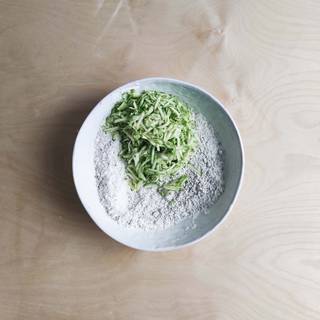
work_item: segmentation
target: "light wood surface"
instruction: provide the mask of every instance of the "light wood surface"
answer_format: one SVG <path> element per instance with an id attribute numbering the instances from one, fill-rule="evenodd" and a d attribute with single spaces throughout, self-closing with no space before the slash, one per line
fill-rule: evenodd
<path id="1" fill-rule="evenodd" d="M 286 0 L 182 1 L 138 0 L 103 1 L 0 0 L 0 188 L 0 319 L 7 320 L 176 319 L 247 320 L 320 319 L 320 2 L 315 0 Z M 223 101 L 239 126 L 245 146 L 246 168 L 244 183 L 239 199 L 230 216 L 216 233 L 194 246 L 169 253 L 147 253 L 131 250 L 115 242 L 100 232 L 82 208 L 76 196 L 71 175 L 71 152 L 77 131 L 88 112 L 110 90 L 129 81 L 148 76 L 164 76 L 186 80 L 203 87 Z"/>

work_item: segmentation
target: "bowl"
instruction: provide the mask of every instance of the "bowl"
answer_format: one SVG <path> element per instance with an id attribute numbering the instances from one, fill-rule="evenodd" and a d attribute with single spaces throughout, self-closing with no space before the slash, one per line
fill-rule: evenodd
<path id="1" fill-rule="evenodd" d="M 87 212 L 101 230 L 112 238 L 125 245 L 137 249 L 151 251 L 162 251 L 180 248 L 184 246 L 193 244 L 213 232 L 216 228 L 226 217 L 233 205 L 239 191 L 243 174 L 244 161 L 242 144 L 238 129 L 231 117 L 220 102 L 206 91 L 194 85 L 178 80 L 163 78 L 148 78 L 134 81 L 120 87 L 111 92 L 96 105 L 85 120 L 77 136 L 74 147 L 72 163 L 74 183 L 80 199 Z M 109 115 L 114 104 L 121 99 L 121 94 L 133 88 L 139 92 L 145 90 L 158 90 L 176 95 L 184 101 L 194 110 L 203 114 L 213 126 L 217 136 L 224 150 L 224 176 L 225 190 L 219 198 L 208 211 L 207 213 L 187 218 L 179 223 L 163 230 L 149 231 L 124 227 L 120 225 L 107 215 L 104 208 L 100 203 L 95 180 L 94 155 L 94 148 L 96 135 L 105 119 Z"/>

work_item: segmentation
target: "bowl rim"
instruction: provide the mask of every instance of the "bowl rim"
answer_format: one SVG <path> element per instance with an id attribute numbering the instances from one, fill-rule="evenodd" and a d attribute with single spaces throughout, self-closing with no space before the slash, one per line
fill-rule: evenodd
<path id="1" fill-rule="evenodd" d="M 98 227 L 110 238 L 130 248 L 142 251 L 153 252 L 160 252 L 176 250 L 193 245 L 204 239 L 215 232 L 225 221 L 230 214 L 238 198 L 243 183 L 245 166 L 245 159 L 243 142 L 240 133 L 240 131 L 232 117 L 221 101 L 206 90 L 197 85 L 185 81 L 172 78 L 162 77 L 146 77 L 126 83 L 112 90 L 106 95 L 90 110 L 78 131 L 75 141 L 72 154 L 72 168 L 73 182 L 79 199 L 82 205 L 85 209 L 87 213 Z M 75 168 L 75 155 L 79 139 L 80 133 L 91 114 L 100 103 L 103 100 L 110 95 L 117 91 L 121 91 L 127 87 L 133 86 L 143 81 L 164 81 L 172 83 L 181 84 L 199 91 L 210 97 L 228 117 L 235 129 L 239 141 L 241 154 L 241 170 L 236 191 L 232 200 L 227 210 L 221 220 L 210 230 L 198 238 L 184 244 L 166 247 L 154 248 L 142 248 L 126 243 L 119 238 L 111 235 L 107 232 L 104 229 L 96 219 L 94 213 L 89 211 L 81 197 L 77 184 L 75 176 L 76 175 Z"/>

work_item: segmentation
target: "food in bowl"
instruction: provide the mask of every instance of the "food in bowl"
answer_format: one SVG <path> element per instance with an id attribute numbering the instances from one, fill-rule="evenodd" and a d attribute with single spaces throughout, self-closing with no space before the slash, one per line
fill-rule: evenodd
<path id="1" fill-rule="evenodd" d="M 223 150 L 221 145 L 218 141 L 213 127 L 202 114 L 196 113 L 184 102 L 174 95 L 165 92 L 153 90 L 145 90 L 140 93 L 131 90 L 122 94 L 122 99 L 116 103 L 97 134 L 94 157 L 96 181 L 100 201 L 108 215 L 120 224 L 127 227 L 148 230 L 166 229 L 188 217 L 205 213 L 222 194 L 224 185 L 223 176 Z"/>
<path id="2" fill-rule="evenodd" d="M 156 91 L 145 91 L 139 94 L 132 90 L 122 95 L 122 100 L 115 105 L 110 116 L 106 120 L 105 127 L 105 131 L 119 137 L 121 144 L 121 151 L 119 155 L 124 161 L 126 165 L 126 172 L 130 186 L 133 190 L 137 191 L 143 186 L 150 186 L 154 185 L 158 187 L 158 191 L 164 195 L 172 191 L 180 190 L 188 178 L 186 175 L 182 175 L 174 180 L 171 180 L 167 183 L 162 183 L 171 177 L 188 164 L 191 155 L 196 147 L 197 141 L 194 126 L 194 121 L 191 109 L 176 97 L 167 93 Z"/>

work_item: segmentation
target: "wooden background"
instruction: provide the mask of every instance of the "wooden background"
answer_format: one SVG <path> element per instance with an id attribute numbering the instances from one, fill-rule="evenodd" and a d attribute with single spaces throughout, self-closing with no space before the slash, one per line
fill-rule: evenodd
<path id="1" fill-rule="evenodd" d="M 74 0 L 0 0 L 0 219 L 0 320 L 29 320 L 182 319 L 239 320 L 320 319 L 320 2 L 316 0 L 236 0 L 232 1 L 138 0 L 134 1 Z M 92 107 L 112 89 L 129 81 L 148 76 L 163 76 L 186 80 L 203 87 L 223 101 L 239 126 L 245 146 L 246 168 L 244 183 L 238 201 L 229 218 L 216 233 L 193 247 L 166 253 L 147 253 L 131 250 L 115 242 L 100 232 L 82 208 L 76 196 L 71 175 L 71 152 L 77 130 Z"/>

